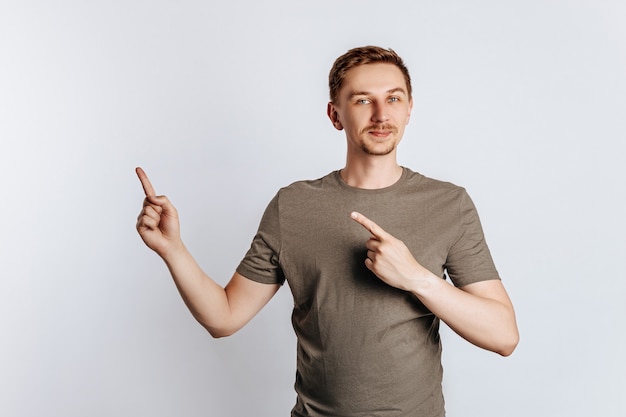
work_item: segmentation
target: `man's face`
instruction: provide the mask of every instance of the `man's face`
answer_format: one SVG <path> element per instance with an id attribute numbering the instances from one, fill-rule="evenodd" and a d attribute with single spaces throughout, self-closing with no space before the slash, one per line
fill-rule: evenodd
<path id="1" fill-rule="evenodd" d="M 364 152 L 369 155 L 386 155 L 394 152 L 403 135 L 405 127 L 408 124 L 412 107 L 412 99 L 408 96 L 407 87 L 403 74 L 395 65 L 386 63 L 365 64 L 351 69 L 347 72 L 336 103 L 329 103 L 328 114 L 335 127 L 339 130 L 345 129 L 348 142 L 348 152 Z"/>

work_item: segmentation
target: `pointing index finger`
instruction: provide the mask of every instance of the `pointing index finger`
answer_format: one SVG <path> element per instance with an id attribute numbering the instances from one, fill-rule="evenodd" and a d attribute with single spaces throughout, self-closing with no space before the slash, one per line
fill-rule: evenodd
<path id="1" fill-rule="evenodd" d="M 380 239 L 384 238 L 386 236 L 386 232 L 379 226 L 374 222 L 362 214 L 355 211 L 350 214 L 351 218 L 360 224 L 372 234 L 375 238 Z"/>
<path id="2" fill-rule="evenodd" d="M 143 169 L 139 167 L 136 168 L 136 173 L 140 181 L 143 188 L 144 192 L 147 197 L 156 195 L 156 193 L 151 183 Z"/>

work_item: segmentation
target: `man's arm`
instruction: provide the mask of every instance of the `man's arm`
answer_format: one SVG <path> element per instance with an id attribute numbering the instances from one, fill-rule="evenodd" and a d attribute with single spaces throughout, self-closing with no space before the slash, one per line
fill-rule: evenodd
<path id="1" fill-rule="evenodd" d="M 497 353 L 504 356 L 510 355 L 514 350 L 519 340 L 519 336 L 513 306 L 500 279 L 483 281 L 458 288 L 429 272 L 421 281 L 417 281 L 411 291 L 421 300 L 423 304 L 442 320 L 460 336 L 477 346 Z"/>
<path id="2" fill-rule="evenodd" d="M 391 286 L 411 292 L 431 311 L 462 337 L 479 347 L 507 356 L 511 354 L 517 345 L 519 336 L 513 306 L 500 280 L 483 281 L 457 288 L 433 274 L 417 262 L 404 243 L 383 230 L 380 226 L 361 214 L 354 212 L 350 216 L 369 231 L 373 235 L 366 244 L 368 250 L 365 265 L 382 280 Z"/>
<path id="3" fill-rule="evenodd" d="M 280 284 L 265 284 L 254 282 L 235 272 L 227 286 L 223 288 L 204 273 L 184 245 L 180 237 L 180 229 L 177 211 L 166 196 L 157 196 L 146 174 L 141 168 L 137 168 L 137 173 L 145 193 L 143 208 L 137 219 L 137 230 L 146 245 L 157 253 L 165 262 L 184 301 L 194 317 L 206 328 L 213 337 L 222 337 L 230 335 L 240 329 L 258 313 L 280 288 Z"/>

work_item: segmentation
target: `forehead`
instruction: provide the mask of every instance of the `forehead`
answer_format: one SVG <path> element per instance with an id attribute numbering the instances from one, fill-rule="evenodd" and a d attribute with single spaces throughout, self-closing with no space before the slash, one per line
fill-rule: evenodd
<path id="1" fill-rule="evenodd" d="M 372 64 L 367 64 L 358 66 L 351 69 L 347 72 L 340 92 L 340 96 L 353 94 L 356 92 L 366 92 L 371 93 L 386 92 L 394 89 L 401 88 L 407 94 L 407 88 L 406 81 L 402 72 L 396 65 L 389 63 L 376 63 Z"/>

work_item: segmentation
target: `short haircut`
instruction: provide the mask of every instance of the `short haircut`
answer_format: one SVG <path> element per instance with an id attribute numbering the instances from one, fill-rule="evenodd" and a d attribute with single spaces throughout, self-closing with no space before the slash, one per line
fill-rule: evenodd
<path id="1" fill-rule="evenodd" d="M 343 55 L 336 59 L 329 73 L 329 89 L 331 102 L 336 103 L 347 72 L 353 68 L 362 65 L 377 63 L 389 63 L 394 65 L 399 68 L 404 76 L 407 88 L 407 93 L 411 98 L 412 90 L 410 76 L 407 68 L 402 59 L 395 51 L 375 46 L 365 46 L 351 49 Z"/>

